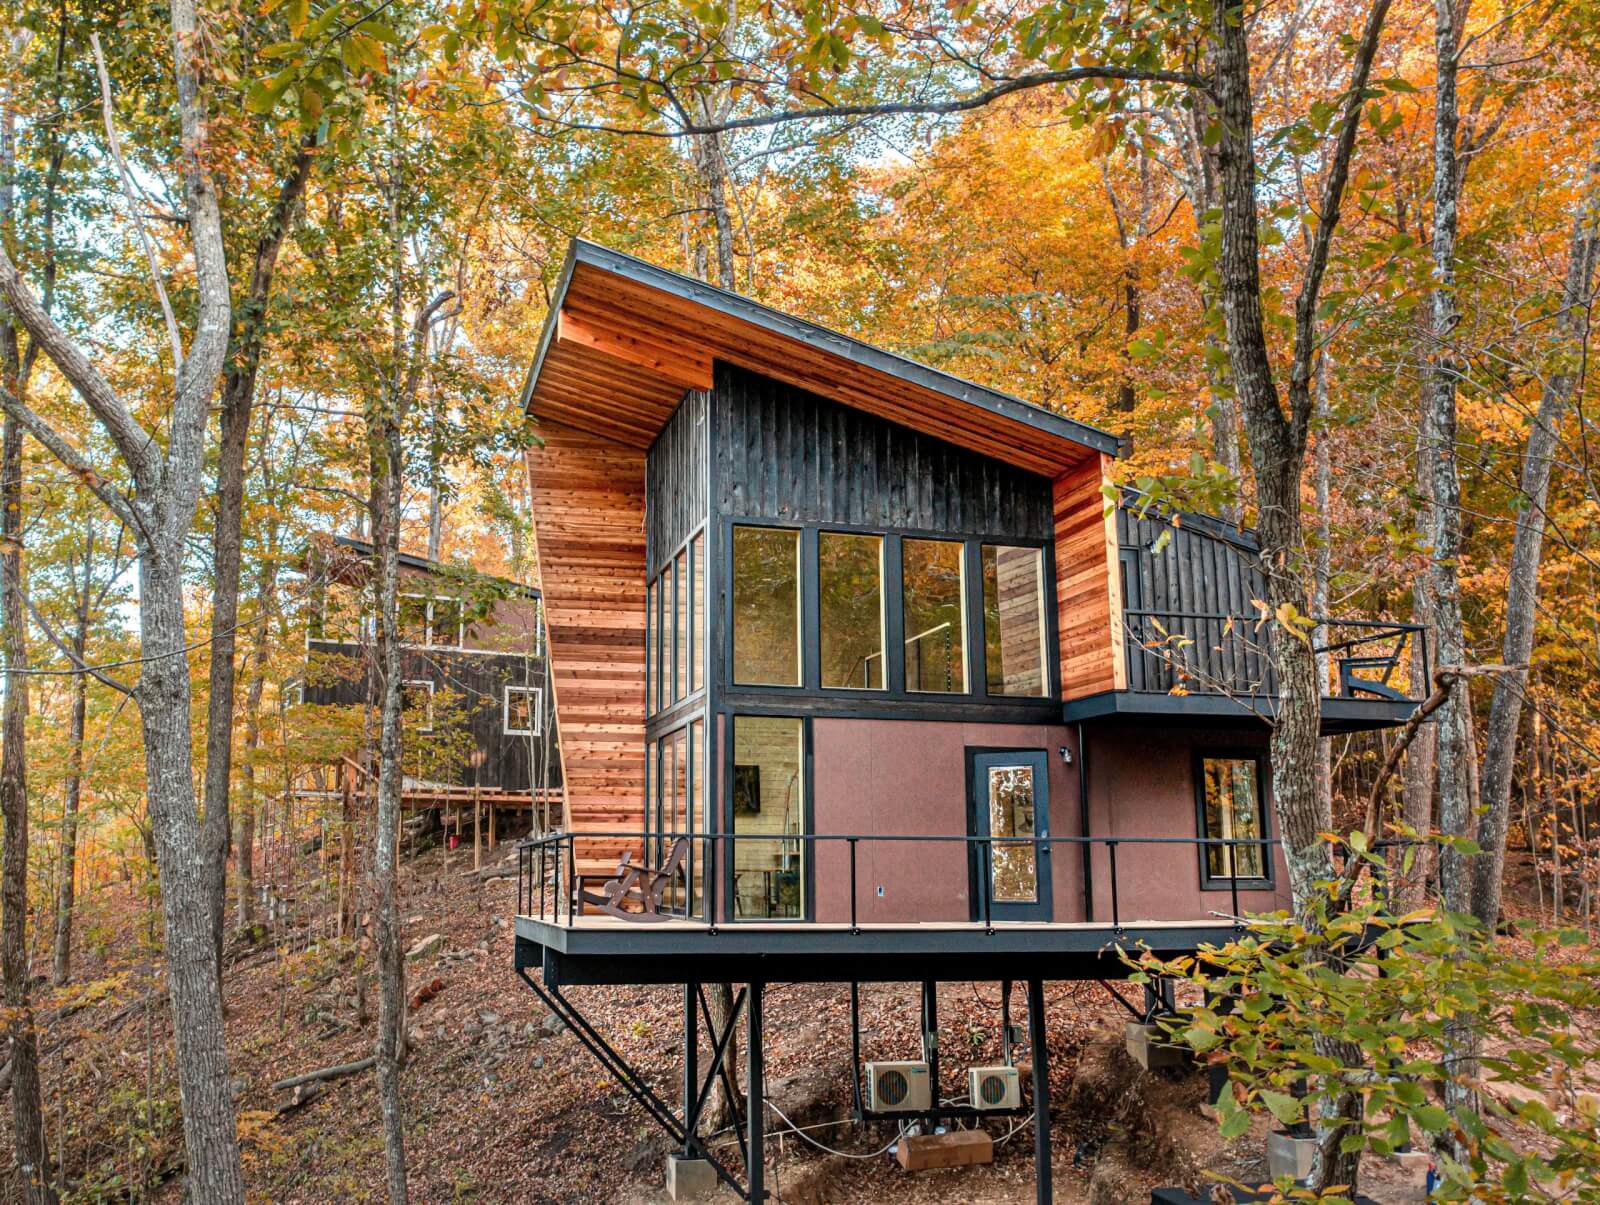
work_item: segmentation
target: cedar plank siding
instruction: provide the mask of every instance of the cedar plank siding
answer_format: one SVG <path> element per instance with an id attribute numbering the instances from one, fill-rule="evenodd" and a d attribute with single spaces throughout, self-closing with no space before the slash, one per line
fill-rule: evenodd
<path id="1" fill-rule="evenodd" d="M 1101 455 L 1057 477 L 1052 486 L 1057 592 L 1061 694 L 1065 701 L 1126 687 L 1121 590 L 1117 559 L 1117 537 L 1114 517 L 1108 516 L 1102 487 L 1109 458 Z"/>
<path id="2" fill-rule="evenodd" d="M 560 731 L 568 828 L 575 833 L 642 829 L 645 786 L 645 452 L 549 422 L 537 429 L 544 445 L 527 451 L 539 569 L 549 637 L 549 663 Z M 579 842 L 579 871 L 610 871 L 629 840 L 608 839 Z"/>

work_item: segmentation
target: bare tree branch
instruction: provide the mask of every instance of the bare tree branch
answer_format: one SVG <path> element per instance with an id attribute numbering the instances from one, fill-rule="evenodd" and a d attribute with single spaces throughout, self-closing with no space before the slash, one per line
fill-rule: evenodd
<path id="1" fill-rule="evenodd" d="M 152 437 L 134 417 L 108 382 L 101 376 L 76 342 L 48 314 L 23 280 L 4 247 L 0 245 L 0 287 L 15 316 L 85 401 L 137 478 L 148 473 L 154 466 L 150 456 L 159 450 Z M 46 439 L 31 431 L 44 444 Z"/>
<path id="2" fill-rule="evenodd" d="M 184 358 L 181 337 L 176 317 L 167 294 L 160 266 L 153 243 L 142 217 L 132 178 L 126 163 L 115 124 L 111 83 L 98 34 L 91 32 L 90 39 L 98 75 L 104 125 L 111 157 L 117 169 L 123 193 L 128 203 L 129 211 L 147 260 L 153 285 L 164 317 L 172 352 L 175 373 L 182 368 Z"/>
<path id="3" fill-rule="evenodd" d="M 106 480 L 76 448 L 39 415 L 0 384 L 0 408 L 13 417 L 44 446 L 84 485 L 89 488 L 125 525 L 143 527 L 130 502 Z"/>

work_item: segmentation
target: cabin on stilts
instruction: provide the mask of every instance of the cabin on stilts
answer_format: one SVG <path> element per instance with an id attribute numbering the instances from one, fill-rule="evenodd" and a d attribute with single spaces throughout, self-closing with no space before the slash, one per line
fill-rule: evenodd
<path id="1" fill-rule="evenodd" d="M 401 553 L 399 596 L 404 705 L 402 814 L 414 833 L 433 832 L 452 845 L 470 842 L 476 862 L 502 839 L 546 832 L 561 826 L 564 806 L 557 735 L 547 673 L 542 604 L 536 589 L 502 578 Z M 374 699 L 371 543 L 348 537 L 314 539 L 304 558 L 308 596 L 305 670 L 290 697 L 295 702 L 368 714 Z M 300 798 L 338 799 L 342 814 L 361 807 L 375 789 L 375 765 L 369 749 L 303 771 L 294 789 Z"/>
<path id="2" fill-rule="evenodd" d="M 1244 916 L 1285 906 L 1289 889 L 1273 826 L 1269 726 L 1278 701 L 1257 545 L 1249 532 L 1205 516 L 1163 513 L 1113 484 L 1124 439 L 628 256 L 577 241 L 566 263 L 521 401 L 541 438 L 526 454 L 565 772 L 565 828 L 522 846 L 515 966 L 681 1148 L 750 1200 L 764 1200 L 763 1108 L 748 1107 L 739 1161 L 712 1154 L 701 1132 L 702 1109 L 727 1039 L 714 1033 L 710 1066 L 699 1061 L 700 984 L 739 983 L 750 1100 L 761 1101 L 763 984 L 873 981 L 922 983 L 924 1051 L 903 1055 L 929 1082 L 908 1096 L 856 1060 L 856 1116 L 940 1119 L 1010 1113 L 1034 1116 L 1041 1201 L 1049 1200 L 1048 1070 L 1042 1042 L 1044 980 L 1124 978 L 1119 947 L 1172 955 L 1231 937 Z M 937 1065 L 936 983 L 982 979 L 1024 984 L 1033 1044 L 1030 1104 L 1019 1089 L 954 1107 Z M 1410 624 L 1358 617 L 1322 620 L 1327 733 L 1400 725 L 1428 685 L 1426 633 Z M 684 989 L 683 1088 L 676 1106 L 616 1054 L 563 991 L 571 984 L 679 983 Z"/>

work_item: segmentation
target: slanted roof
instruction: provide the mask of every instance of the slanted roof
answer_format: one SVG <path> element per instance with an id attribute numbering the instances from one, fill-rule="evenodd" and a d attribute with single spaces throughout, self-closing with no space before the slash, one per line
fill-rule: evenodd
<path id="1" fill-rule="evenodd" d="M 1053 476 L 1096 454 L 1123 455 L 1128 447 L 1125 439 L 773 309 L 745 297 L 582 240 L 573 241 L 522 397 L 523 408 L 540 420 L 599 435 L 627 447 L 648 448 L 688 389 L 710 389 L 714 361 L 725 361 L 1034 472 Z"/>
<path id="2" fill-rule="evenodd" d="M 539 590 L 509 579 L 435 561 L 400 551 L 398 561 L 401 566 L 440 576 L 458 575 L 468 572 L 481 579 L 494 582 L 506 588 L 508 593 L 529 598 L 539 598 Z M 346 536 L 335 536 L 330 540 L 333 546 L 349 550 L 364 562 L 372 557 L 376 548 L 372 542 L 358 538 Z"/>

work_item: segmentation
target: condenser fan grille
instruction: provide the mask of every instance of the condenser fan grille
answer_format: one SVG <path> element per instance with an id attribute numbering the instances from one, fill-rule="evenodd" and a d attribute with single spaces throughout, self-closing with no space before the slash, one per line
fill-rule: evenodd
<path id="1" fill-rule="evenodd" d="M 904 1103 L 909 1091 L 909 1085 L 905 1076 L 899 1070 L 888 1070 L 880 1073 L 878 1084 L 878 1095 L 881 1103 L 892 1106 Z"/>
<path id="2" fill-rule="evenodd" d="M 979 1094 L 984 1103 L 992 1106 L 998 1105 L 1005 1099 L 1007 1092 L 1006 1082 L 1000 1076 L 985 1076 L 980 1083 Z"/>

